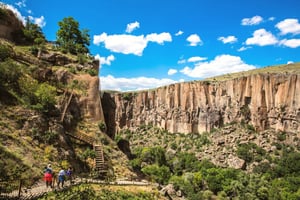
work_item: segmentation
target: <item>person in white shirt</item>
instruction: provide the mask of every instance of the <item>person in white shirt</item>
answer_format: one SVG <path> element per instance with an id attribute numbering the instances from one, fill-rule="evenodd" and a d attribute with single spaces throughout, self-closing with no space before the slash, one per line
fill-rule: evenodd
<path id="1" fill-rule="evenodd" d="M 62 188 L 63 186 L 64 188 L 64 184 L 66 173 L 64 169 L 61 169 L 58 174 L 58 182 L 57 185 L 59 189 L 60 187 L 60 183 Z"/>

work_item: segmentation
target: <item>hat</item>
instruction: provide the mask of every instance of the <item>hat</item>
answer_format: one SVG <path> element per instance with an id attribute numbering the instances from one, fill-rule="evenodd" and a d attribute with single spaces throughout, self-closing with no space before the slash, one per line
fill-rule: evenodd
<path id="1" fill-rule="evenodd" d="M 51 164 L 47 164 L 49 165 L 46 167 L 50 168 L 51 166 Z"/>

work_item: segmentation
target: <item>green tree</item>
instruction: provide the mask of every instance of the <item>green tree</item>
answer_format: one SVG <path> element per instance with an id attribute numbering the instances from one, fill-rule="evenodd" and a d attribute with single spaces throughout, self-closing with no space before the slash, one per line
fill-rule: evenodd
<path id="1" fill-rule="evenodd" d="M 44 44 L 46 40 L 41 28 L 36 24 L 32 23 L 29 18 L 27 18 L 25 28 L 23 30 L 24 35 L 26 39 L 26 43 L 27 42 L 31 44 L 34 44 L 39 45 Z"/>
<path id="2" fill-rule="evenodd" d="M 79 23 L 72 17 L 68 17 L 61 20 L 63 21 L 58 22 L 58 24 L 60 28 L 57 32 L 56 34 L 57 38 L 57 42 L 59 46 L 60 46 L 62 50 L 68 52 L 72 54 L 79 54 L 88 53 L 89 51 L 88 47 L 90 44 L 90 37 L 87 29 L 80 30 L 79 27 Z"/>
<path id="3" fill-rule="evenodd" d="M 152 179 L 161 184 L 166 184 L 168 181 L 171 175 L 171 173 L 168 167 L 166 166 L 159 166 L 156 164 L 152 164 L 154 165 L 148 165 L 143 168 L 142 169 L 141 171 L 145 174 L 151 177 Z"/>

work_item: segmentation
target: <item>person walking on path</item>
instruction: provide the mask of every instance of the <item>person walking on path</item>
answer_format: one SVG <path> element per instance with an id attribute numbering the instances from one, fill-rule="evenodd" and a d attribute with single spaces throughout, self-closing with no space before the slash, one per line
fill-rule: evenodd
<path id="1" fill-rule="evenodd" d="M 44 169 L 44 179 L 46 183 L 46 186 L 47 188 L 50 187 L 52 188 L 52 184 L 53 172 L 51 166 L 51 164 L 48 164 Z"/>
<path id="2" fill-rule="evenodd" d="M 66 173 L 66 175 L 68 179 L 70 182 L 71 185 L 72 183 L 72 177 L 73 171 L 72 167 L 69 167 Z"/>
<path id="3" fill-rule="evenodd" d="M 63 186 L 64 188 L 64 184 L 66 173 L 64 169 L 61 169 L 58 174 L 58 180 L 57 185 L 59 189 L 60 187 L 60 183 L 62 188 Z"/>

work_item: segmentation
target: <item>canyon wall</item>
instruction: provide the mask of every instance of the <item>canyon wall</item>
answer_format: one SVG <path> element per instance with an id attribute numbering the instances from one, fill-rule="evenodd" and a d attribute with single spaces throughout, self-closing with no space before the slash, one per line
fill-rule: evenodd
<path id="1" fill-rule="evenodd" d="M 265 73 L 263 74 L 254 74 L 225 81 L 198 81 L 174 84 L 151 90 L 129 93 L 120 93 L 110 94 L 110 99 L 106 96 L 105 101 L 110 101 L 110 105 L 114 105 L 114 109 L 110 109 L 104 107 L 104 113 L 108 113 L 109 109 L 110 115 L 114 117 L 115 122 L 111 123 L 112 119 L 106 119 L 106 123 L 112 131 L 109 135 L 114 135 L 114 131 L 118 132 L 121 129 L 134 129 L 141 125 L 151 125 L 163 128 L 171 132 L 192 133 L 199 133 L 220 127 L 225 124 L 235 122 L 241 122 L 253 125 L 255 129 L 260 130 L 271 128 L 278 130 L 289 131 L 300 131 L 300 73 Z"/>

